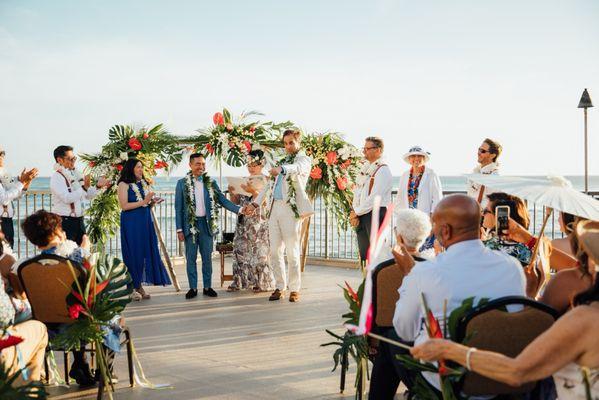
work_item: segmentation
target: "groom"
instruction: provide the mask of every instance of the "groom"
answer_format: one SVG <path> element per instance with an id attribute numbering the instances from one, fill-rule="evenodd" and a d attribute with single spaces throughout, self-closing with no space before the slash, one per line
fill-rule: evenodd
<path id="1" fill-rule="evenodd" d="M 187 300 L 197 297 L 197 253 L 199 249 L 202 260 L 203 294 L 210 297 L 217 297 L 217 293 L 211 288 L 212 268 L 212 256 L 214 235 L 217 231 L 218 215 L 218 206 L 215 202 L 234 213 L 244 212 L 245 210 L 234 204 L 225 197 L 214 180 L 205 174 L 206 166 L 206 160 L 202 154 L 196 153 L 190 155 L 189 164 L 190 170 L 186 176 L 177 182 L 175 197 L 176 225 L 178 239 L 185 242 L 187 273 L 190 289 L 185 296 Z"/>

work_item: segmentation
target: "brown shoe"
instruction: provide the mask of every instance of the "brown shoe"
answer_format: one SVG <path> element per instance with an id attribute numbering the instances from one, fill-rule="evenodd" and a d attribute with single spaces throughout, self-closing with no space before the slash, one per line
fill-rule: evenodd
<path id="1" fill-rule="evenodd" d="M 290 302 L 299 302 L 300 298 L 300 296 L 299 292 L 292 291 L 290 294 L 289 299 Z"/>
<path id="2" fill-rule="evenodd" d="M 269 301 L 275 301 L 279 300 L 284 297 L 284 291 L 282 291 L 278 289 L 276 289 L 271 295 L 269 298 Z"/>

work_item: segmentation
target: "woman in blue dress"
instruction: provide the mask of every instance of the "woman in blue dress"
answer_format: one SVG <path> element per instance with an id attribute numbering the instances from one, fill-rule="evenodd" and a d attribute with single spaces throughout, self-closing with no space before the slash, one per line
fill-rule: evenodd
<path id="1" fill-rule="evenodd" d="M 149 185 L 143 174 L 143 166 L 140 160 L 130 158 L 124 165 L 118 183 L 118 197 L 121 209 L 121 226 L 120 230 L 123 261 L 127 267 L 132 278 L 135 291 L 134 296 L 135 300 L 149 299 L 150 295 L 144 291 L 142 284 L 155 285 L 167 285 L 171 283 L 158 249 L 158 241 L 151 214 L 151 208 L 156 201 Z"/>

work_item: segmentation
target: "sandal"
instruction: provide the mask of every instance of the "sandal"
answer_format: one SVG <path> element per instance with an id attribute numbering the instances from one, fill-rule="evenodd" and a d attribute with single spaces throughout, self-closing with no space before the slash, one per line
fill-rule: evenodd
<path id="1" fill-rule="evenodd" d="M 253 293 L 260 293 L 267 292 L 267 290 L 264 290 L 257 286 L 256 286 L 252 288 Z"/>
<path id="2" fill-rule="evenodd" d="M 227 287 L 226 291 L 229 292 L 236 292 L 240 290 L 238 287 L 231 285 Z"/>
<path id="3" fill-rule="evenodd" d="M 136 292 L 140 295 L 142 299 L 146 300 L 151 298 L 151 296 L 145 292 L 145 290 L 141 287 L 137 289 L 136 288 Z"/>

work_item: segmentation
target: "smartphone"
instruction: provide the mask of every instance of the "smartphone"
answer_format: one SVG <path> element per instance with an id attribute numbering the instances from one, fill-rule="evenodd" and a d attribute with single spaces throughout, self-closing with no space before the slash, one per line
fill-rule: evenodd
<path id="1" fill-rule="evenodd" d="M 495 218 L 496 216 L 495 226 L 497 237 L 504 236 L 503 232 L 509 228 L 510 208 L 509 206 L 497 206 L 495 209 Z"/>

